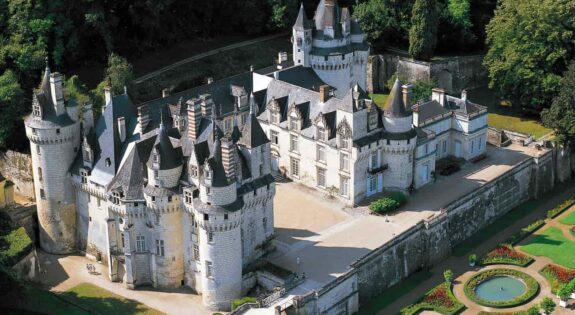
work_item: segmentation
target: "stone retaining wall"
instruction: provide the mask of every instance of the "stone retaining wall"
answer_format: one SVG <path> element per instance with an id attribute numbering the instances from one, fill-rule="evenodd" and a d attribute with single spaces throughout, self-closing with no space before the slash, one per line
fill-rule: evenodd
<path id="1" fill-rule="evenodd" d="M 35 199 L 34 190 L 34 186 L 32 172 L 32 162 L 30 154 L 25 154 L 9 150 L 5 152 L 0 152 L 0 173 L 15 184 L 14 192 L 29 198 Z"/>
<path id="2" fill-rule="evenodd" d="M 26 280 L 33 280 L 37 274 L 38 260 L 36 249 L 33 249 L 31 252 L 14 265 L 12 266 L 12 270 L 16 273 L 19 278 Z"/>

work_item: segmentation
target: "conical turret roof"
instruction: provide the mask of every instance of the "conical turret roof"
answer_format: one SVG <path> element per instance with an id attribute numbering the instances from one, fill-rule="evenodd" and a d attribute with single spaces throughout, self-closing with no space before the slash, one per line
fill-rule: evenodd
<path id="1" fill-rule="evenodd" d="M 304 8 L 303 3 L 302 1 L 299 11 L 296 21 L 293 27 L 294 29 L 299 30 L 308 30 L 312 28 L 312 24 L 310 22 L 307 17 Z"/>
<path id="2" fill-rule="evenodd" d="M 384 115 L 387 117 L 399 118 L 403 117 L 407 117 L 411 115 L 411 113 L 407 111 L 403 100 L 403 96 L 401 84 L 397 78 L 386 101 L 384 105 Z"/>
<path id="3" fill-rule="evenodd" d="M 155 149 L 159 155 L 159 170 L 165 170 L 172 169 L 182 165 L 183 164 L 182 157 L 183 156 L 181 147 L 175 148 L 172 143 L 168 134 L 168 129 L 162 118 L 159 128 L 159 132 L 154 145 Z M 152 165 L 153 159 L 151 155 L 147 165 Z"/>
<path id="4" fill-rule="evenodd" d="M 250 113 L 244 126 L 241 133 L 242 135 L 237 143 L 245 146 L 249 148 L 254 148 L 269 142 L 267 136 L 263 130 L 256 116 L 257 114 L 257 106 L 255 103 L 253 92 L 250 96 Z"/>

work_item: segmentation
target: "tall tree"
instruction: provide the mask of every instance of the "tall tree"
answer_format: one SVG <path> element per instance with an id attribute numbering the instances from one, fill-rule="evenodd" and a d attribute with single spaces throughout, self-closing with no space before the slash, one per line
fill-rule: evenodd
<path id="1" fill-rule="evenodd" d="M 0 77 L 0 148 L 5 148 L 9 138 L 13 135 L 15 124 L 21 124 L 21 122 L 16 118 L 24 113 L 23 104 L 23 99 L 24 93 L 19 84 L 16 75 L 11 71 L 7 69 Z"/>
<path id="2" fill-rule="evenodd" d="M 412 24 L 409 34 L 409 54 L 415 59 L 428 61 L 432 58 L 437 42 L 437 30 L 439 22 L 437 4 L 435 0 L 416 0 L 413 8 L 411 20 Z"/>
<path id="3" fill-rule="evenodd" d="M 487 27 L 487 40 L 489 49 L 484 59 L 484 64 L 489 72 L 490 86 L 515 105 L 537 109 L 548 107 L 559 88 L 562 72 L 566 70 L 567 61 L 573 58 L 574 54 L 575 8 L 575 2 L 571 0 L 501 0 L 494 17 Z"/>
<path id="4" fill-rule="evenodd" d="M 544 125 L 554 130 L 556 139 L 563 145 L 571 145 L 575 139 L 575 61 L 573 61 L 568 68 L 563 77 L 559 92 L 559 93 L 554 99 L 550 108 L 543 110 L 541 115 Z"/>

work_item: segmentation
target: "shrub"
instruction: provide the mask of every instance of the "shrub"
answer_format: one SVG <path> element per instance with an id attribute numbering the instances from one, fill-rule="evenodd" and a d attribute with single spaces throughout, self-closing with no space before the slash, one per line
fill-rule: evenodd
<path id="1" fill-rule="evenodd" d="M 393 199 L 388 197 L 383 198 L 375 201 L 370 204 L 369 207 L 370 210 L 375 213 L 381 214 L 394 211 L 398 209 L 400 205 L 399 202 Z"/>
<path id="2" fill-rule="evenodd" d="M 476 303 L 485 306 L 500 308 L 507 307 L 513 307 L 527 303 L 539 292 L 539 283 L 532 277 L 525 273 L 519 271 L 501 268 L 499 269 L 493 269 L 481 272 L 474 275 L 465 283 L 464 290 L 467 297 Z M 483 282 L 492 278 L 501 276 L 511 276 L 520 279 L 528 287 L 523 294 L 513 299 L 504 301 L 488 301 L 481 298 L 475 294 L 476 287 Z"/>
<path id="3" fill-rule="evenodd" d="M 444 278 L 447 284 L 448 283 L 452 283 L 454 279 L 454 275 L 452 271 L 449 269 L 444 271 Z"/>
<path id="4" fill-rule="evenodd" d="M 394 192 L 390 194 L 389 198 L 393 199 L 394 200 L 399 203 L 399 207 L 400 206 L 406 203 L 407 199 L 407 198 L 404 193 L 398 192 Z"/>
<path id="5" fill-rule="evenodd" d="M 0 236 L 0 244 L 6 244 L 7 246 L 0 249 L 0 263 L 1 263 L 7 266 L 12 266 L 29 253 L 33 249 L 33 245 L 32 241 L 22 226 L 12 231 L 6 235 Z"/>
<path id="6" fill-rule="evenodd" d="M 537 220 L 526 227 L 515 233 L 511 236 L 504 242 L 507 244 L 514 245 L 518 243 L 537 230 L 544 225 L 545 225 L 545 221 L 543 220 Z"/>
<path id="7" fill-rule="evenodd" d="M 257 299 L 254 297 L 244 297 L 242 298 L 233 300 L 231 304 L 231 307 L 232 311 L 239 307 L 240 306 L 247 303 L 257 303 Z"/>
<path id="8" fill-rule="evenodd" d="M 573 205 L 575 204 L 575 197 L 571 197 L 552 209 L 547 212 L 547 217 L 550 218 L 555 218 Z"/>
<path id="9" fill-rule="evenodd" d="M 486 254 L 486 255 L 482 260 L 482 265 L 497 264 L 505 264 L 521 266 L 526 266 L 532 262 L 533 262 L 533 258 L 532 258 L 517 251 L 510 245 L 504 244 L 505 245 L 500 245 L 493 250 Z"/>
<path id="10" fill-rule="evenodd" d="M 469 264 L 471 265 L 475 265 L 477 262 L 477 255 L 473 254 L 469 256 Z"/>
<path id="11" fill-rule="evenodd" d="M 428 292 L 414 304 L 408 306 L 401 310 L 401 315 L 413 315 L 418 314 L 423 310 L 432 310 L 442 314 L 451 315 L 458 314 L 466 307 L 458 301 L 451 291 L 451 287 L 448 283 L 443 283 Z"/>
<path id="12" fill-rule="evenodd" d="M 540 305 L 543 310 L 548 314 L 552 313 L 554 310 L 556 305 L 552 299 L 548 297 L 545 297 L 542 301 Z"/>
<path id="13" fill-rule="evenodd" d="M 551 264 L 543 268 L 540 272 L 547 280 L 550 284 L 553 293 L 556 293 L 562 286 L 575 280 L 575 270 L 569 270 L 564 268 L 557 265 Z"/>

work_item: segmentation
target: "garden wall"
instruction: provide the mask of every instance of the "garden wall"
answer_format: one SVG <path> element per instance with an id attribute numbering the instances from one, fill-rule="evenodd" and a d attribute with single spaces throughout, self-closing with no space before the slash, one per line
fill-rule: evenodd
<path id="1" fill-rule="evenodd" d="M 407 56 L 406 52 L 392 49 L 388 49 L 384 54 L 371 56 L 368 65 L 368 91 L 384 91 L 386 83 L 393 75 L 397 73 L 411 82 L 418 80 L 427 80 L 432 79 L 437 82 L 438 87 L 445 89 L 450 94 L 458 94 L 464 89 L 471 89 L 486 86 L 488 81 L 488 74 L 486 68 L 482 65 L 484 55 L 459 56 L 449 57 L 438 57 L 429 62 L 414 60 Z"/>
<path id="2" fill-rule="evenodd" d="M 29 198 L 34 198 L 34 188 L 32 172 L 32 161 L 30 155 L 8 150 L 8 151 L 0 153 L 0 173 L 15 184 L 14 192 Z"/>
<path id="3" fill-rule="evenodd" d="M 37 254 L 35 248 L 31 252 L 14 265 L 12 266 L 12 270 L 16 273 L 19 278 L 26 280 L 33 280 L 35 277 L 37 272 L 38 260 Z"/>
<path id="4" fill-rule="evenodd" d="M 420 270 L 425 269 L 449 257 L 454 246 L 460 243 L 478 231 L 520 204 L 538 196 L 553 188 L 555 180 L 554 171 L 553 154 L 551 150 L 546 150 L 539 157 L 527 159 L 514 167 L 506 173 L 462 198 L 443 207 L 438 215 L 418 223 L 389 242 L 376 249 L 352 264 L 350 271 L 319 291 L 294 299 L 292 314 L 351 314 L 355 311 L 350 306 L 344 309 L 344 305 L 353 305 L 354 301 L 365 303 L 412 274 Z M 332 304 L 329 308 L 324 304 L 320 308 L 322 297 L 324 303 L 328 301 Z M 354 286 L 348 287 L 355 280 L 357 284 L 357 290 L 353 290 Z M 330 292 L 344 292 L 347 289 L 348 295 L 331 293 Z M 357 291 L 357 296 L 351 293 Z"/>

